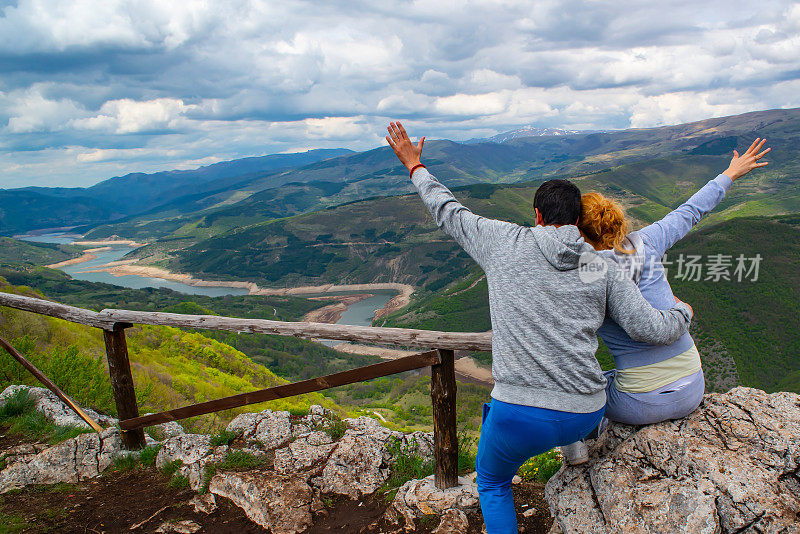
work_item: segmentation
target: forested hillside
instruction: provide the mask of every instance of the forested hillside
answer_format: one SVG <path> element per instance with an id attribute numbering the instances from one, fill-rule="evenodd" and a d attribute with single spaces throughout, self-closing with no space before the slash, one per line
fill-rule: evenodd
<path id="1" fill-rule="evenodd" d="M 280 384 L 286 382 L 265 367 L 252 361 L 234 348 L 198 333 L 166 327 L 141 326 L 128 329 L 127 336 L 132 370 L 141 413 L 153 412 Z M 113 416 L 115 409 L 105 360 L 105 349 L 101 331 L 60 320 L 3 307 L 0 311 L 0 335 L 8 340 L 79 403 Z M 281 409 L 306 409 L 311 404 L 322 404 L 341 411 L 331 400 L 318 394 L 311 394 L 249 407 L 225 411 L 213 416 L 203 416 L 187 422 L 187 428 L 194 430 L 214 431 L 241 412 L 263 409 L 270 406 Z M 21 383 L 34 384 L 36 380 L 5 352 L 0 352 L 0 387 Z M 0 291 L 36 295 L 28 288 L 10 285 L 0 278 Z"/>
<path id="2" fill-rule="evenodd" d="M 269 386 L 278 381 L 297 381 L 380 362 L 378 357 L 342 353 L 313 341 L 285 336 L 235 333 L 209 330 L 187 331 L 158 327 L 136 327 L 127 331 L 136 384 L 143 410 L 155 411 Z M 57 301 L 90 309 L 117 308 L 288 320 L 300 320 L 305 313 L 326 303 L 294 297 L 274 296 L 236 296 L 214 297 L 181 294 L 167 289 L 131 289 L 107 284 L 74 280 L 62 272 L 46 268 L 6 264 L 0 268 L 0 280 L 4 285 L 0 290 L 30 294 L 34 289 Z M 7 320 L 0 323 L 0 336 L 11 340 L 63 388 L 82 402 L 109 414 L 114 411 L 104 356 L 102 337 L 98 331 L 54 319 L 3 308 L 0 313 Z M 275 405 L 301 412 L 310 402 L 323 402 L 343 414 L 380 413 L 390 427 L 401 429 L 431 429 L 431 412 L 428 377 L 411 372 L 328 390 L 321 394 L 288 399 Z M 488 399 L 488 389 L 479 386 L 463 384 L 459 386 L 459 428 L 471 431 L 479 429 L 479 405 Z M 0 387 L 13 383 L 33 383 L 32 377 L 0 350 Z M 208 425 L 220 425 L 232 412 L 219 420 L 208 418 L 190 424 L 190 428 L 206 431 Z M 264 409 L 259 405 L 245 410 Z"/>
<path id="3" fill-rule="evenodd" d="M 751 189 L 740 193 L 749 195 L 747 199 L 732 197 L 728 205 L 752 214 L 771 214 L 797 211 L 800 201 L 796 176 L 799 164 L 796 148 L 800 139 L 800 110 L 772 110 L 667 127 L 559 136 L 527 137 L 500 143 L 461 144 L 443 140 L 426 142 L 424 159 L 431 171 L 449 187 L 479 183 L 505 184 L 546 179 L 558 176 L 576 179 L 591 187 L 617 194 L 636 208 L 631 214 L 646 220 L 672 206 L 685 192 L 724 169 L 733 147 L 746 147 L 756 136 L 766 137 L 774 149 L 771 155 L 772 166 Z M 269 179 L 281 181 L 278 188 L 257 180 L 237 185 L 228 192 L 221 191 L 210 196 L 188 196 L 151 213 L 111 225 L 99 226 L 90 232 L 91 237 L 123 236 L 140 239 L 161 239 L 159 250 L 177 250 L 209 237 L 237 231 L 242 227 L 371 197 L 396 195 L 413 191 L 405 172 L 387 147 L 330 159 L 284 172 Z"/>

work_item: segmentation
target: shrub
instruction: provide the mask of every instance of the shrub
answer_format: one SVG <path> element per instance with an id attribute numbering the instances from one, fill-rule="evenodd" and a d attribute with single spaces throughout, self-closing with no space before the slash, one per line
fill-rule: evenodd
<path id="1" fill-rule="evenodd" d="M 560 453 L 555 449 L 532 458 L 525 462 L 520 468 L 518 473 L 521 478 L 526 481 L 545 483 L 559 470 L 562 464 L 562 459 Z"/>
<path id="2" fill-rule="evenodd" d="M 331 415 L 329 419 L 315 428 L 315 430 L 321 430 L 325 432 L 335 441 L 336 441 L 342 438 L 348 428 L 347 423 L 335 415 Z"/>
<path id="3" fill-rule="evenodd" d="M 9 419 L 17 417 L 27 412 L 31 412 L 35 409 L 34 401 L 30 396 L 28 389 L 20 389 L 7 399 L 5 403 L 0 409 L 0 423 L 4 423 Z"/>

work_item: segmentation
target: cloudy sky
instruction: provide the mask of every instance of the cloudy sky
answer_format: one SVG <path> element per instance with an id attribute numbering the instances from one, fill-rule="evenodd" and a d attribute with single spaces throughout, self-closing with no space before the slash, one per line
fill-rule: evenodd
<path id="1" fill-rule="evenodd" d="M 459 140 L 488 136 L 524 125 L 596 129 L 659 126 L 762 109 L 800 107 L 800 4 L 789 1 L 574 1 L 570 0 L 400 1 L 183 0 L 174 3 L 161 0 L 0 0 L 0 187 L 87 185 L 126 172 L 189 168 L 238 157 L 333 147 L 367 149 L 380 145 L 388 118 L 404 119 L 412 134 Z"/>

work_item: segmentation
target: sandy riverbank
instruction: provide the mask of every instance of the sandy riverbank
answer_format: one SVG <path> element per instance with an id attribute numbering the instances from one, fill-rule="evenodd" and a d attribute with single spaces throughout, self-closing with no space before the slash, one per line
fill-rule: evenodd
<path id="1" fill-rule="evenodd" d="M 77 240 L 72 242 L 71 244 L 78 245 L 102 245 L 106 246 L 111 245 L 122 245 L 129 246 L 134 248 L 138 248 L 146 245 L 148 243 L 140 243 L 132 240 L 118 239 L 109 239 L 107 240 Z"/>
<path id="2" fill-rule="evenodd" d="M 98 258 L 98 256 L 94 253 L 101 252 L 105 252 L 111 250 L 111 247 L 97 247 L 99 248 L 86 249 L 81 256 L 56 263 L 48 265 L 45 267 L 56 269 L 72 265 L 87 262 Z"/>
<path id="3" fill-rule="evenodd" d="M 397 359 L 405 356 L 409 356 L 417 353 L 419 351 L 410 351 L 365 345 L 353 344 L 345 342 L 344 343 L 340 343 L 332 347 L 334 350 L 351 354 L 362 355 L 371 355 L 378 356 L 383 359 Z"/>
<path id="4" fill-rule="evenodd" d="M 490 369 L 479 366 L 473 358 L 469 357 L 463 357 L 455 361 L 455 372 L 480 382 L 493 385 L 494 383 L 493 377 Z"/>
<path id="5" fill-rule="evenodd" d="M 238 281 L 213 281 L 197 279 L 188 274 L 175 273 L 159 267 L 144 265 L 138 265 L 135 260 L 120 260 L 96 269 L 85 270 L 81 272 L 107 272 L 115 276 L 135 275 L 176 281 L 189 285 L 199 287 L 227 287 L 247 289 L 249 295 L 284 295 L 301 296 L 305 294 L 319 294 L 350 291 L 366 291 L 393 290 L 399 292 L 385 306 L 376 312 L 375 318 L 384 316 L 407 305 L 414 290 L 413 286 L 407 284 L 393 283 L 344 284 L 346 285 L 329 284 L 314 286 L 301 286 L 289 288 L 263 288 L 252 282 Z"/>
<path id="6" fill-rule="evenodd" d="M 364 293 L 366 294 L 340 296 L 322 297 L 313 297 L 309 300 L 336 300 L 337 302 L 312 311 L 306 314 L 303 319 L 304 321 L 311 322 L 335 324 L 340 320 L 343 313 L 347 310 L 349 306 L 373 296 L 372 294 Z"/>
<path id="7" fill-rule="evenodd" d="M 490 369 L 479 366 L 473 357 L 465 356 L 455 360 L 455 371 L 457 378 L 473 383 L 477 383 L 486 386 L 494 386 L 494 381 Z M 415 354 L 419 351 L 411 351 L 372 346 L 347 343 L 341 343 L 331 347 L 335 350 L 351 354 L 378 356 L 383 359 L 396 359 Z"/>

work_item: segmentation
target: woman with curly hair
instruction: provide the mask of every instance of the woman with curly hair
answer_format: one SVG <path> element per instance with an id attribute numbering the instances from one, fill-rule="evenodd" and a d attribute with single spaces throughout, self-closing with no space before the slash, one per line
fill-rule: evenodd
<path id="1" fill-rule="evenodd" d="M 766 140 L 756 139 L 741 157 L 736 150 L 727 170 L 709 182 L 682 205 L 658 221 L 636 232 L 630 232 L 622 206 L 599 193 L 591 192 L 582 196 L 580 217 L 578 226 L 584 238 L 602 255 L 623 265 L 625 271 L 638 285 L 643 296 L 656 309 L 669 309 L 676 302 L 661 260 L 664 254 L 721 201 L 734 182 L 752 170 L 768 164 L 759 161 L 770 149 L 761 150 Z M 636 425 L 649 424 L 684 417 L 696 409 L 704 395 L 704 377 L 700 357 L 692 337 L 688 332 L 672 345 L 659 346 L 635 341 L 608 316 L 598 333 L 615 359 L 616 369 L 606 372 L 607 383 L 606 390 L 607 400 L 605 417 L 613 421 Z M 570 465 L 588 461 L 588 451 L 581 441 L 561 448 L 565 458 Z"/>

